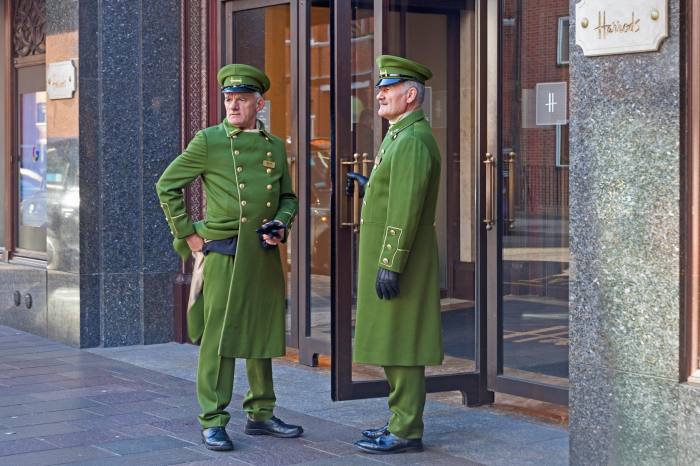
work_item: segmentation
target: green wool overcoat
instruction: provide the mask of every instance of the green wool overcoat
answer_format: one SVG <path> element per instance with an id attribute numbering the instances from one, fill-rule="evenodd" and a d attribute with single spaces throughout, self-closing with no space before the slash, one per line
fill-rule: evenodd
<path id="1" fill-rule="evenodd" d="M 228 287 L 215 292 L 221 301 L 217 303 L 203 303 L 203 294 L 188 313 L 189 336 L 194 342 L 203 337 L 219 340 L 219 355 L 223 357 L 264 358 L 285 355 L 285 282 L 278 248 L 264 251 L 255 228 L 270 220 L 277 219 L 290 226 L 298 208 L 289 173 L 284 142 L 266 131 L 262 123 L 258 121 L 258 131 L 242 131 L 225 120 L 220 124 L 199 131 L 186 148 L 166 169 L 156 185 L 157 194 L 174 238 L 174 247 L 185 258 L 189 252 L 185 238 L 195 232 L 205 239 L 216 240 L 237 236 L 238 240 L 232 275 Z M 206 196 L 206 215 L 204 220 L 194 223 L 187 214 L 182 189 L 201 175 Z M 208 269 L 205 261 L 205 276 L 218 271 Z"/>
<path id="2" fill-rule="evenodd" d="M 390 127 L 382 143 L 366 188 L 362 209 L 359 245 L 359 270 L 354 352 L 354 362 L 386 366 L 416 366 L 441 364 L 443 359 L 440 307 L 439 262 L 435 225 L 436 207 L 439 189 L 441 156 L 430 126 L 421 110 L 417 110 Z M 399 273 L 400 295 L 392 300 L 380 300 L 376 294 L 375 283 L 379 266 Z"/>

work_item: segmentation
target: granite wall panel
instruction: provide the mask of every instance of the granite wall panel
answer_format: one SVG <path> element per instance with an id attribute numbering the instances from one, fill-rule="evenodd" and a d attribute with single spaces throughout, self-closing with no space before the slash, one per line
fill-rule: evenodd
<path id="1" fill-rule="evenodd" d="M 686 452 L 699 441 L 700 430 L 697 419 L 700 390 L 679 384 L 680 330 L 680 201 L 682 181 L 680 139 L 682 55 L 680 45 L 681 1 L 669 0 L 669 37 L 657 52 L 588 57 L 575 44 L 575 28 L 571 28 L 570 45 L 570 178 L 571 248 L 573 271 L 570 295 L 571 342 L 570 353 L 571 376 L 570 409 L 571 463 L 576 465 L 619 464 L 691 464 Z M 575 1 L 571 1 L 571 24 L 575 24 Z"/>
<path id="2" fill-rule="evenodd" d="M 88 94 L 81 106 L 80 160 L 82 172 L 91 174 L 89 179 L 81 179 L 80 191 L 81 205 L 80 243 L 84 250 L 80 257 L 81 331 L 81 346 L 112 346 L 169 341 L 172 337 L 172 279 L 179 260 L 171 250 L 171 241 L 154 189 L 155 182 L 169 160 L 179 152 L 180 138 L 180 69 L 180 2 L 157 0 L 136 4 L 115 0 L 80 2 L 81 56 L 85 70 L 80 89 Z"/>

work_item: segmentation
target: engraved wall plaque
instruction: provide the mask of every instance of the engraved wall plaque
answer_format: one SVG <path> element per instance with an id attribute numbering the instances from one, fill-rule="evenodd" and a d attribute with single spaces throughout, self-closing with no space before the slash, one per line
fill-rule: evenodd
<path id="1" fill-rule="evenodd" d="M 668 0 L 582 0 L 576 4 L 576 22 L 575 29 L 576 45 L 581 47 L 585 56 L 590 56 L 657 51 L 664 39 L 668 37 Z"/>
<path id="2" fill-rule="evenodd" d="M 49 63 L 47 67 L 46 76 L 47 93 L 49 99 L 71 99 L 76 88 L 76 70 L 71 60 L 66 61 Z"/>

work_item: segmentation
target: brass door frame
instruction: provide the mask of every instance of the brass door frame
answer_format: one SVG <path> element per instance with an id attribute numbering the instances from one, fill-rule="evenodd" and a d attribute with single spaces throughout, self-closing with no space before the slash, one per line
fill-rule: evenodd
<path id="1" fill-rule="evenodd" d="M 684 40 L 680 43 L 682 47 L 683 73 L 681 80 L 682 84 L 681 111 L 683 129 L 681 133 L 686 136 L 681 138 L 681 153 L 685 154 L 684 171 L 682 182 L 683 190 L 681 203 L 683 219 L 681 223 L 683 236 L 682 247 L 682 307 L 683 317 L 681 321 L 680 336 L 681 347 L 680 356 L 680 382 L 700 383 L 700 70 L 700 6 L 692 0 L 687 0 L 682 11 Z"/>
<path id="2" fill-rule="evenodd" d="M 488 284 L 486 291 L 487 337 L 487 349 L 488 357 L 487 370 L 488 390 L 564 405 L 568 404 L 568 388 L 523 379 L 504 375 L 502 347 L 503 343 L 502 274 L 501 263 L 502 237 L 507 219 L 502 218 L 502 196 L 498 195 L 502 190 L 503 176 L 497 176 L 490 195 L 494 203 L 495 215 L 493 226 L 485 232 L 486 240 L 486 280 Z M 481 0 L 485 8 L 486 50 L 482 49 L 487 55 L 482 72 L 482 90 L 485 104 L 480 110 L 485 132 L 484 136 L 485 144 L 481 153 L 483 159 L 487 153 L 492 154 L 495 161 L 496 173 L 502 173 L 508 162 L 501 149 L 501 136 L 500 113 L 502 96 L 500 91 L 501 75 L 501 9 L 499 0 Z"/>

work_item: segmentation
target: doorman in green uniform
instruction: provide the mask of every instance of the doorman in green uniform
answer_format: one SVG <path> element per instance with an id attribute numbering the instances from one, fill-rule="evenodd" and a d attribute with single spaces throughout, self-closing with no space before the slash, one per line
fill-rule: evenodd
<path id="1" fill-rule="evenodd" d="M 352 194 L 357 181 L 364 196 L 360 227 L 357 305 L 353 362 L 383 366 L 390 388 L 388 403 L 392 415 L 386 426 L 361 432 L 364 438 L 355 443 L 361 450 L 371 453 L 392 453 L 422 449 L 423 415 L 425 400 L 425 365 L 441 365 L 443 358 L 440 307 L 439 264 L 435 226 L 436 206 L 439 190 L 441 157 L 430 126 L 421 108 L 425 91 L 424 84 L 433 74 L 427 67 L 405 58 L 385 55 L 376 58 L 380 74 L 377 86 L 378 114 L 391 124 L 376 156 L 374 167 L 368 180 L 355 172 L 348 174 L 347 194 Z"/>
<path id="2" fill-rule="evenodd" d="M 217 77 L 223 91 L 226 116 L 222 123 L 199 131 L 186 148 L 167 168 L 155 186 L 174 239 L 174 247 L 185 258 L 191 251 L 197 259 L 196 273 L 202 272 L 203 280 L 192 280 L 200 284 L 201 294 L 192 293 L 187 316 L 189 337 L 200 345 L 197 379 L 197 395 L 201 409 L 202 438 L 207 448 L 214 450 L 232 450 L 233 445 L 225 430 L 230 417 L 226 409 L 231 400 L 235 358 L 245 358 L 249 389 L 242 405 L 247 414 L 245 433 L 252 435 L 271 435 L 279 437 L 297 437 L 303 433 L 302 427 L 286 424 L 272 415 L 276 400 L 273 387 L 271 358 L 285 355 L 285 281 L 277 245 L 285 241 L 298 206 L 289 174 L 284 141 L 269 133 L 257 116 L 264 106 L 262 95 L 271 86 L 268 77 L 259 69 L 243 64 L 231 64 L 220 69 Z M 187 214 L 182 189 L 201 175 L 207 202 L 205 219 L 194 223 Z"/>

